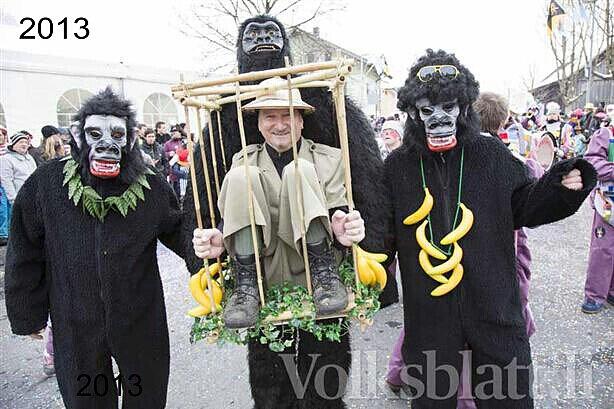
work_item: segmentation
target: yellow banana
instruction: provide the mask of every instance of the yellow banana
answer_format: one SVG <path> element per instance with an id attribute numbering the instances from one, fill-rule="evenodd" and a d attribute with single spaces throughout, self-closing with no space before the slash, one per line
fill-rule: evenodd
<path id="1" fill-rule="evenodd" d="M 363 257 L 357 257 L 357 262 L 358 266 L 357 269 L 359 277 L 360 282 L 367 286 L 371 286 L 376 283 L 376 278 L 375 274 L 371 269 L 367 258 Z"/>
<path id="2" fill-rule="evenodd" d="M 423 219 L 429 214 L 432 209 L 434 200 L 427 187 L 424 188 L 425 196 L 423 202 L 419 208 L 413 213 L 408 216 L 403 220 L 403 224 L 408 225 L 415 224 Z"/>
<path id="3" fill-rule="evenodd" d="M 202 306 L 210 306 L 210 301 L 208 293 L 206 293 L 204 288 L 201 286 L 202 274 L 202 269 L 199 273 L 195 274 L 190 278 L 189 285 L 190 292 L 194 299 Z M 218 284 L 216 289 L 216 285 L 213 285 L 213 291 L 214 301 L 217 303 L 221 302 L 222 294 L 221 289 Z"/>
<path id="4" fill-rule="evenodd" d="M 430 294 L 435 297 L 442 296 L 448 293 L 458 285 L 462 278 L 464 273 L 464 269 L 462 264 L 458 264 L 454 269 L 452 274 L 448 282 L 437 287 Z"/>
<path id="5" fill-rule="evenodd" d="M 428 254 L 423 250 L 421 250 L 419 254 L 419 261 L 420 265 L 424 271 L 428 274 L 435 280 L 443 284 L 448 283 L 448 279 L 443 275 L 441 274 L 435 275 L 431 275 L 427 272 L 432 271 L 433 267 L 428 258 Z"/>
<path id="6" fill-rule="evenodd" d="M 367 259 L 367 262 L 371 270 L 374 274 L 376 281 L 379 285 L 380 289 L 384 289 L 386 285 L 387 281 L 387 276 L 385 268 L 381 264 L 376 261 L 372 259 Z"/>
<path id="7" fill-rule="evenodd" d="M 469 209 L 462 203 L 460 203 L 460 207 L 462 211 L 462 217 L 461 221 L 457 227 L 451 232 L 444 237 L 441 241 L 441 245 L 446 245 L 450 244 L 459 240 L 466 235 L 471 228 L 474 220 L 473 212 Z"/>
<path id="8" fill-rule="evenodd" d="M 223 291 L 221 287 L 217 281 L 213 280 L 212 279 L 212 284 L 214 300 L 216 304 L 220 304 L 222 300 L 223 296 Z M 207 288 L 203 289 L 206 290 L 206 289 Z"/>
<path id="9" fill-rule="evenodd" d="M 215 277 L 220 271 L 221 270 L 221 266 L 219 262 L 218 264 L 217 262 L 210 265 L 209 266 L 210 277 Z M 204 267 L 200 269 L 197 274 L 199 274 L 204 275 L 205 269 Z"/>
<path id="10" fill-rule="evenodd" d="M 425 230 L 429 220 L 425 220 L 416 230 L 416 238 L 417 242 L 424 251 L 430 256 L 440 260 L 445 260 L 446 258 L 445 254 L 444 254 L 429 242 L 426 237 Z"/>
<path id="11" fill-rule="evenodd" d="M 358 254 L 362 255 L 367 258 L 370 259 L 377 261 L 378 263 L 382 263 L 386 261 L 388 257 L 386 254 L 380 253 L 371 253 L 366 251 L 358 246 L 356 246 Z"/>
<path id="12" fill-rule="evenodd" d="M 195 318 L 201 317 L 210 313 L 212 311 L 211 310 L 210 306 L 205 307 L 205 306 L 200 305 L 196 307 L 191 309 L 187 312 L 188 315 Z"/>
<path id="13" fill-rule="evenodd" d="M 427 267 L 431 267 L 429 269 L 425 270 L 430 276 L 441 275 L 453 270 L 462 260 L 463 253 L 462 249 L 457 242 L 453 243 L 454 248 L 453 252 L 449 259 L 443 263 L 434 267 L 432 266 L 430 262 L 427 257 Z"/>

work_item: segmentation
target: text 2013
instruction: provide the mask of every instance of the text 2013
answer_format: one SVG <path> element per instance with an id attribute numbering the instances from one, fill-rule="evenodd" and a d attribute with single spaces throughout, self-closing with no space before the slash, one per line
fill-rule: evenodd
<path id="1" fill-rule="evenodd" d="M 115 377 L 111 376 L 109 380 L 106 374 L 98 374 L 93 377 L 87 374 L 81 374 L 77 377 L 77 381 L 81 384 L 84 380 L 82 387 L 78 391 L 77 396 L 105 396 L 113 389 L 115 394 L 115 388 L 118 395 L 122 396 L 122 388 L 126 388 L 126 392 L 131 396 L 140 396 L 143 391 L 141 384 L 141 377 L 136 374 L 132 374 L 125 378 L 120 373 Z"/>
<path id="2" fill-rule="evenodd" d="M 66 16 L 56 24 L 48 17 L 41 18 L 37 21 L 30 17 L 25 17 L 21 19 L 20 24 L 25 26 L 25 31 L 20 35 L 19 39 L 36 39 L 36 33 L 40 39 L 50 39 L 54 34 L 54 27 L 56 26 L 60 29 L 60 33 L 56 31 L 56 36 L 63 34 L 63 39 L 68 39 L 69 33 L 69 25 L 74 25 L 74 27 L 70 30 L 76 39 L 84 39 L 88 37 L 90 33 L 88 26 L 88 20 L 84 17 L 77 17 L 71 24 Z"/>

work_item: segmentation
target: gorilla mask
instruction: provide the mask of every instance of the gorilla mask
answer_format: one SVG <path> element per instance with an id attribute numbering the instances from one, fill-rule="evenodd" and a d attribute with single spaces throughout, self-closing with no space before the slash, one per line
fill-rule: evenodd
<path id="1" fill-rule="evenodd" d="M 405 128 L 404 145 L 419 147 L 421 151 L 442 152 L 450 150 L 479 134 L 479 119 L 472 106 L 479 94 L 479 85 L 472 74 L 455 56 L 442 50 L 436 51 L 428 49 L 425 55 L 419 58 L 411 68 L 404 86 L 399 90 L 397 107 L 401 110 L 407 112 L 408 116 Z"/>
<path id="2" fill-rule="evenodd" d="M 242 34 L 242 47 L 244 53 L 254 55 L 254 54 L 265 55 L 264 53 L 273 52 L 277 52 L 283 48 L 284 42 L 280 26 L 275 22 L 271 20 L 263 23 L 255 22 L 248 23 Z"/>
<path id="3" fill-rule="evenodd" d="M 91 115 L 86 118 L 84 126 L 85 135 L 85 139 L 90 148 L 89 153 L 89 157 L 90 173 L 100 178 L 114 178 L 118 176 L 120 172 L 120 163 L 122 155 L 122 150 L 127 144 L 126 119 L 114 116 L 98 115 Z"/>
<path id="4" fill-rule="evenodd" d="M 285 67 L 284 57 L 287 56 L 291 59 L 289 41 L 284 28 L 283 24 L 273 17 L 264 15 L 259 15 L 245 20 L 240 26 L 238 32 L 238 36 L 236 45 L 237 49 L 237 60 L 239 72 L 243 73 Z"/>
<path id="5" fill-rule="evenodd" d="M 416 103 L 416 107 L 418 111 L 420 119 L 424 124 L 427 144 L 428 148 L 434 152 L 441 152 L 451 149 L 456 146 L 457 142 L 456 135 L 456 126 L 457 118 L 460 112 L 460 108 L 456 99 L 445 102 L 433 104 L 426 98 L 420 98 Z"/>
<path id="6" fill-rule="evenodd" d="M 89 99 L 83 104 L 76 117 L 79 125 L 71 130 L 73 139 L 71 143 L 71 155 L 81 166 L 81 175 L 85 180 L 89 180 L 93 177 L 101 179 L 118 179 L 125 184 L 131 184 L 147 169 L 143 161 L 139 149 L 135 148 L 136 136 L 134 131 L 135 123 L 135 114 L 131 107 L 130 102 L 115 94 L 111 88 L 107 88 Z"/>

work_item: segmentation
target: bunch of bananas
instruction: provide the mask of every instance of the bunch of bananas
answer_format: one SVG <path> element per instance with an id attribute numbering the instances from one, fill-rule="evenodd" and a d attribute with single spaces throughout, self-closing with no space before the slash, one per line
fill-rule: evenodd
<path id="1" fill-rule="evenodd" d="M 208 282 L 205 268 L 204 267 L 195 274 L 190 277 L 189 285 L 190 293 L 197 302 L 200 305 L 188 311 L 188 315 L 195 317 L 201 317 L 212 312 L 212 308 L 210 298 L 208 292 Z M 209 273 L 211 278 L 213 298 L 216 305 L 216 311 L 222 309 L 220 305 L 223 297 L 223 288 L 215 278 L 219 276 L 224 265 L 217 262 L 209 266 Z"/>
<path id="2" fill-rule="evenodd" d="M 404 219 L 403 224 L 408 225 L 416 224 L 424 219 L 421 225 L 416 228 L 416 238 L 417 242 L 421 248 L 419 255 L 419 263 L 423 270 L 432 278 L 441 284 L 431 292 L 431 296 L 441 296 L 446 294 L 456 287 L 463 277 L 464 271 L 461 261 L 463 256 L 463 251 L 457 242 L 468 233 L 472 226 L 474 219 L 473 212 L 462 203 L 459 205 L 462 212 L 462 216 L 461 221 L 457 227 L 443 238 L 440 243 L 443 245 L 453 245 L 453 250 L 452 254 L 449 258 L 429 241 L 426 236 L 426 228 L 429 220 L 424 220 L 431 211 L 433 206 L 434 200 L 427 187 L 424 187 L 425 197 L 419 209 Z M 433 266 L 429 257 L 444 261 L 443 263 Z M 451 271 L 450 277 L 444 276 Z"/>
<path id="3" fill-rule="evenodd" d="M 383 290 L 387 282 L 387 276 L 385 268 L 380 263 L 386 262 L 387 255 L 379 253 L 371 253 L 364 250 L 357 246 L 356 247 L 356 257 L 358 277 L 361 283 L 367 286 L 372 287 L 378 284 L 381 290 Z"/>

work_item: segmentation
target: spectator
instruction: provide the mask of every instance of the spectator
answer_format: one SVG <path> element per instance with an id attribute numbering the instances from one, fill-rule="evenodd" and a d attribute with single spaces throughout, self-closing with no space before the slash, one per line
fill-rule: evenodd
<path id="1" fill-rule="evenodd" d="M 37 166 L 32 156 L 28 153 L 29 141 L 28 135 L 20 132 L 11 136 L 7 146 L 8 150 L 6 154 L 0 157 L 0 181 L 8 202 L 7 220 L 10 220 L 11 208 L 19 190 L 28 177 L 33 173 Z"/>
<path id="2" fill-rule="evenodd" d="M 155 132 L 156 142 L 160 144 L 160 145 L 164 145 L 165 143 L 171 139 L 171 137 L 167 132 L 166 127 L 166 123 L 162 121 L 160 121 L 155 123 Z"/>
<path id="3" fill-rule="evenodd" d="M 164 151 L 167 159 L 170 160 L 176 153 L 178 151 L 183 147 L 183 139 L 182 141 L 183 136 L 181 128 L 178 126 L 173 126 L 171 129 L 171 139 L 164 144 Z"/>
<path id="4" fill-rule="evenodd" d="M 59 130 L 55 127 L 51 125 L 46 125 L 41 128 L 41 133 L 43 138 L 41 144 L 38 148 L 32 148 L 28 150 L 30 154 L 35 161 L 36 165 L 38 166 L 43 163 L 50 158 L 52 150 L 54 149 L 50 148 L 54 146 L 59 139 L 61 144 L 61 135 Z M 48 150 L 47 151 L 47 159 L 43 158 L 43 154 L 45 151 L 47 146 Z M 52 139 L 48 141 L 49 137 Z"/>
<path id="5" fill-rule="evenodd" d="M 6 195 L 6 193 L 0 182 L 0 245 L 3 246 L 7 244 L 8 239 L 9 221 L 10 221 L 8 213 L 9 212 L 8 205 L 8 201 Z M 8 134 L 6 128 L 0 126 L 0 159 L 7 151 Z"/>
<path id="6" fill-rule="evenodd" d="M 398 148 L 402 145 L 403 128 L 400 122 L 396 120 L 388 120 L 383 123 L 378 144 L 380 149 L 380 153 L 383 160 L 394 150 Z"/>
<path id="7" fill-rule="evenodd" d="M 141 146 L 141 150 L 151 158 L 154 166 L 159 171 L 164 175 L 168 175 L 168 161 L 165 154 L 164 149 L 160 144 L 156 142 L 154 130 L 150 128 L 146 128 L 143 132 L 144 136 L 144 141 Z"/>
<path id="8" fill-rule="evenodd" d="M 183 199 L 186 190 L 189 171 L 189 164 L 188 159 L 189 153 L 187 149 L 180 149 L 171 162 L 172 162 L 170 173 L 171 178 L 172 176 L 172 186 L 181 204 L 183 203 Z"/>

